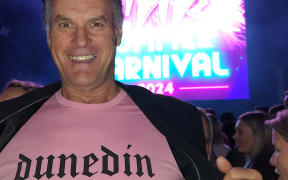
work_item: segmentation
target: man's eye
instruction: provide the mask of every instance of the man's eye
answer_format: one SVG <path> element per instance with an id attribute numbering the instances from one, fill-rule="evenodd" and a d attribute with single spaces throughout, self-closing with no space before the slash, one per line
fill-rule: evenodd
<path id="1" fill-rule="evenodd" d="M 71 27 L 71 24 L 66 22 L 62 23 L 60 23 L 59 26 L 61 28 L 67 28 Z"/>
<path id="2" fill-rule="evenodd" d="M 92 22 L 91 25 L 93 27 L 103 27 L 103 24 L 99 22 Z"/>

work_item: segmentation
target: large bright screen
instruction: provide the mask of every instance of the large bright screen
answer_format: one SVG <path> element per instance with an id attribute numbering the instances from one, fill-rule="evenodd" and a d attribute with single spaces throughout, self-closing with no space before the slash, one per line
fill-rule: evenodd
<path id="1" fill-rule="evenodd" d="M 125 83 L 142 86 L 155 93 L 170 95 L 183 100 L 215 100 L 238 99 L 249 99 L 248 74 L 248 66 L 246 52 L 246 40 L 245 9 L 243 0 L 122 0 L 124 17 L 123 32 L 121 45 L 117 48 L 117 52 L 115 64 L 115 79 Z"/>

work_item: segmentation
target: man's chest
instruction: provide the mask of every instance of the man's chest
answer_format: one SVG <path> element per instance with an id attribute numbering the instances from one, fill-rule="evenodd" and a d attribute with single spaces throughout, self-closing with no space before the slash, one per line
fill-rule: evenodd
<path id="1" fill-rule="evenodd" d="M 128 177 L 134 179 L 181 179 L 182 177 L 166 139 L 149 121 L 141 112 L 130 107 L 113 111 L 101 111 L 97 112 L 77 111 L 72 111 L 65 109 L 56 109 L 42 110 L 31 118 L 20 130 L 9 144 L 5 147 L 0 156 L 0 179 L 57 179 L 88 179 L 99 178 L 103 180 L 109 179 L 127 179 Z"/>

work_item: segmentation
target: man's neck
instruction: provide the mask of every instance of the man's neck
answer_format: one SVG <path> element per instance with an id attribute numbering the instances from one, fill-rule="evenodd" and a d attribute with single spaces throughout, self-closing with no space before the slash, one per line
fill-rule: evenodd
<path id="1" fill-rule="evenodd" d="M 89 104 L 98 104 L 107 102 L 113 99 L 119 93 L 120 89 L 116 84 L 115 82 L 99 87 L 85 88 L 69 86 L 69 85 L 62 84 L 61 93 L 63 97 L 72 101 Z"/>

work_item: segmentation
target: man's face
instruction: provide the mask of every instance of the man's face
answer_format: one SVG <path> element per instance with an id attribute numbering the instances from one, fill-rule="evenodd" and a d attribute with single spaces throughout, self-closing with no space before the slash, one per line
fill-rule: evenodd
<path id="1" fill-rule="evenodd" d="M 101 86 L 108 82 L 114 82 L 114 62 L 116 45 L 119 45 L 121 40 L 122 30 L 114 28 L 114 20 L 112 0 L 55 0 L 52 1 L 51 12 L 50 29 L 47 35 L 48 44 L 51 50 L 51 53 L 55 63 L 60 73 L 62 81 L 62 85 L 80 89 L 87 89 L 96 88 Z"/>
<path id="2" fill-rule="evenodd" d="M 280 175 L 279 178 L 279 180 L 287 180 L 288 178 L 288 168 L 287 164 L 288 160 L 288 144 L 282 137 L 278 132 L 273 129 L 272 140 L 273 145 L 274 143 L 275 151 L 270 160 L 270 164 L 275 167 L 275 172 Z"/>

